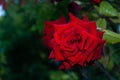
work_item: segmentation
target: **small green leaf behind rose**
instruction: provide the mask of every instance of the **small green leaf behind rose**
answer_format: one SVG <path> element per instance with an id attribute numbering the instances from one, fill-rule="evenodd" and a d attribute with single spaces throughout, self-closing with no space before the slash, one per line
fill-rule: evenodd
<path id="1" fill-rule="evenodd" d="M 99 8 L 99 13 L 104 16 L 109 16 L 114 17 L 112 16 L 117 16 L 117 10 L 109 3 L 105 1 L 102 1 Z"/>
<path id="2" fill-rule="evenodd" d="M 109 30 L 104 30 L 105 32 L 103 37 L 104 41 L 105 39 L 107 43 L 115 44 L 116 43 L 120 42 L 120 34 L 118 34 Z"/>
<path id="3" fill-rule="evenodd" d="M 101 18 L 99 19 L 98 19 L 96 23 L 98 27 L 103 28 L 101 29 L 106 29 L 107 23 L 105 19 Z"/>

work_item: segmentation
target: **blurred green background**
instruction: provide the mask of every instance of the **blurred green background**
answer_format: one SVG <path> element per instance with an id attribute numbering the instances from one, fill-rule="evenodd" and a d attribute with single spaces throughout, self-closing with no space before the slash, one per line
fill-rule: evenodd
<path id="1" fill-rule="evenodd" d="M 68 4 L 71 2 L 68 0 L 64 0 L 55 4 L 50 2 L 50 0 L 40 0 L 36 3 L 34 3 L 34 0 L 24 0 L 27 2 L 23 5 L 20 0 L 15 0 L 15 2 L 10 2 L 13 0 L 6 0 L 7 9 L 5 10 L 5 14 L 4 16 L 0 16 L 0 80 L 110 80 L 109 76 L 106 76 L 104 72 L 99 69 L 99 67 L 95 66 L 88 66 L 85 68 L 81 70 L 75 68 L 68 71 L 64 71 L 58 70 L 58 67 L 59 63 L 55 63 L 54 61 L 50 61 L 48 58 L 50 51 L 49 49 L 42 44 L 42 33 L 44 26 L 44 21 L 47 20 L 54 20 L 58 19 L 61 15 L 65 15 L 66 19 L 68 19 Z M 91 0 L 77 0 L 80 4 L 82 8 L 80 10 L 76 11 L 80 18 L 87 14 L 90 20 L 94 20 L 97 22 L 97 26 L 105 31 L 104 40 L 105 38 L 106 42 L 103 53 L 103 57 L 102 58 L 99 62 L 103 65 L 105 70 L 112 75 L 115 79 L 116 80 L 120 80 L 120 27 L 120 1 L 118 0 L 107 0 L 102 1 L 99 6 L 97 5 L 91 5 L 89 1 Z"/>

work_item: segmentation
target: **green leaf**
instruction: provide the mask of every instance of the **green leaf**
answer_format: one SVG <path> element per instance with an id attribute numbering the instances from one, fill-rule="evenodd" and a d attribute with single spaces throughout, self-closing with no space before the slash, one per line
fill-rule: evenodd
<path id="1" fill-rule="evenodd" d="M 103 56 L 100 60 L 100 63 L 106 68 L 110 70 L 114 67 L 114 62 L 111 56 L 107 55 Z"/>
<path id="2" fill-rule="evenodd" d="M 114 62 L 112 58 L 111 57 L 107 65 L 107 69 L 112 70 L 112 69 L 114 66 Z"/>
<path id="3" fill-rule="evenodd" d="M 113 44 L 120 42 L 120 34 L 115 33 L 109 30 L 105 30 L 104 36 L 103 37 L 105 41 L 106 39 L 106 42 Z"/>
<path id="4" fill-rule="evenodd" d="M 99 12 L 101 15 L 108 16 L 117 16 L 117 10 L 115 8 L 114 9 L 112 5 L 105 1 L 102 1 L 100 5 Z"/>
<path id="5" fill-rule="evenodd" d="M 97 26 L 103 29 L 106 29 L 107 23 L 105 19 L 99 18 L 101 19 L 97 20 Z"/>

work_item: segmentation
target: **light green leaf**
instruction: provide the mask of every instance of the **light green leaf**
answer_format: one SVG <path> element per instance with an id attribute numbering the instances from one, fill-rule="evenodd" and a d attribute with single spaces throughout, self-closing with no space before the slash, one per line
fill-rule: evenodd
<path id="1" fill-rule="evenodd" d="M 105 41 L 106 39 L 106 42 L 113 44 L 120 42 L 120 34 L 118 34 L 109 30 L 105 30 L 104 36 L 103 37 Z"/>
<path id="2" fill-rule="evenodd" d="M 105 1 L 102 1 L 100 5 L 99 12 L 101 15 L 108 16 L 117 16 L 117 10 L 115 8 L 114 9 L 112 5 Z"/>
<path id="3" fill-rule="evenodd" d="M 106 29 L 107 23 L 105 19 L 103 19 L 101 18 L 97 20 L 97 27 L 99 27 L 103 29 Z"/>

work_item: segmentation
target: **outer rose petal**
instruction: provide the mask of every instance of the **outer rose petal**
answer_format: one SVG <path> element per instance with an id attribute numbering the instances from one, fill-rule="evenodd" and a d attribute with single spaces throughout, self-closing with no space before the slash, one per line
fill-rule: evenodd
<path id="1" fill-rule="evenodd" d="M 102 39 L 104 32 L 97 32 L 97 36 L 101 39 Z"/>
<path id="2" fill-rule="evenodd" d="M 62 62 L 61 61 L 61 66 L 60 64 L 59 69 L 66 69 L 67 70 L 71 68 L 71 65 L 66 61 Z"/>
<path id="3" fill-rule="evenodd" d="M 54 21 L 53 22 L 53 23 L 58 24 L 62 24 L 66 23 L 65 17 L 63 16 L 61 16 L 58 20 Z"/>
<path id="4" fill-rule="evenodd" d="M 82 52 L 77 52 L 76 55 L 69 57 L 67 57 L 68 60 L 72 66 L 73 66 L 79 62 L 79 61 L 83 61 L 83 57 L 81 56 L 83 56 Z"/>
<path id="5" fill-rule="evenodd" d="M 89 27 L 91 28 L 89 28 L 92 34 L 92 35 L 97 36 L 96 33 L 97 35 L 96 24 L 95 22 L 90 22 L 90 23 Z"/>
<path id="6" fill-rule="evenodd" d="M 62 24 L 66 23 L 64 16 L 61 16 L 58 20 L 49 22 L 50 21 L 45 21 L 44 29 L 43 34 L 43 42 L 47 47 L 51 48 L 52 44 L 51 46 L 50 42 L 53 37 L 53 35 L 55 31 L 53 25 L 56 24 Z"/>
<path id="7" fill-rule="evenodd" d="M 43 44 L 50 48 L 51 47 L 53 46 L 50 44 L 51 37 L 52 39 L 51 35 L 46 35 L 48 36 L 43 36 Z"/>
<path id="8" fill-rule="evenodd" d="M 98 36 L 96 35 L 97 33 L 96 28 L 96 24 L 93 20 L 92 22 L 83 22 L 81 23 L 79 22 L 80 27 L 82 27 L 86 29 L 86 33 L 87 32 L 93 35 L 94 36 Z"/>
<path id="9" fill-rule="evenodd" d="M 85 15 L 83 19 L 83 21 L 88 22 L 89 21 L 87 16 Z"/>
<path id="10" fill-rule="evenodd" d="M 75 23 L 75 21 L 80 22 L 82 21 L 80 20 L 72 14 L 70 12 L 69 15 L 70 21 L 74 21 Z"/>
<path id="11" fill-rule="evenodd" d="M 95 51 L 92 51 L 88 57 L 87 60 L 88 64 L 92 59 L 94 57 Z"/>
<path id="12" fill-rule="evenodd" d="M 101 58 L 101 55 L 102 51 L 105 41 L 106 40 L 102 40 L 101 43 L 102 44 L 98 44 L 100 45 L 96 48 L 94 56 L 92 59 L 93 60 L 97 60 Z"/>
<path id="13" fill-rule="evenodd" d="M 55 55 L 53 51 L 52 50 L 49 56 L 49 59 L 55 59 Z"/>
<path id="14" fill-rule="evenodd" d="M 59 67 L 60 70 L 65 69 L 65 66 L 61 63 Z"/>
<path id="15" fill-rule="evenodd" d="M 55 55 L 55 60 L 58 61 L 63 61 L 64 59 L 63 54 L 62 56 L 61 51 L 59 47 L 53 39 L 52 42 L 51 42 L 53 46 L 53 51 Z"/>
<path id="16" fill-rule="evenodd" d="M 91 33 L 92 35 L 97 36 L 96 34 L 97 34 L 96 28 L 96 24 L 93 20 L 93 22 L 88 22 L 88 19 L 86 15 L 82 21 L 80 20 L 70 13 L 69 12 L 70 20 L 70 21 L 75 23 L 81 27 L 85 28 L 87 32 Z"/>
<path id="17" fill-rule="evenodd" d="M 87 35 L 87 39 L 86 44 L 84 49 L 90 51 L 90 52 L 95 49 L 95 48 L 99 43 L 99 39 L 91 35 L 86 32 L 85 31 L 83 36 Z M 91 47 L 91 45 L 92 45 L 92 46 Z"/>
<path id="18" fill-rule="evenodd" d="M 67 62 L 63 62 L 64 65 L 66 70 L 70 69 L 71 67 L 69 63 Z"/>

